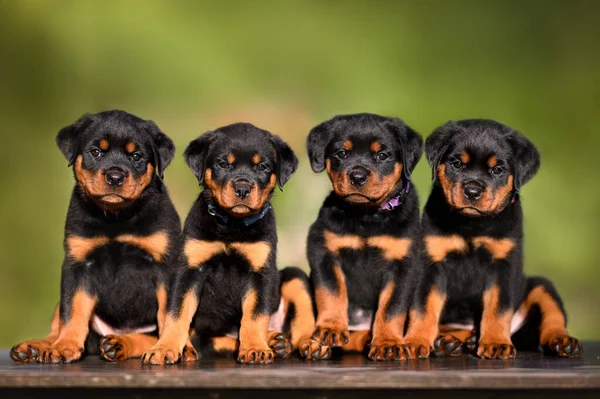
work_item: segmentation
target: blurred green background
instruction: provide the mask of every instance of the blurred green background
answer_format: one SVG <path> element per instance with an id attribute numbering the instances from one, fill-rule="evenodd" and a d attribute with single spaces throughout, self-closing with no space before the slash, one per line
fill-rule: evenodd
<path id="1" fill-rule="evenodd" d="M 49 319 L 58 299 L 64 221 L 73 181 L 72 174 L 53 141 L 57 131 L 84 113 L 119 108 L 154 121 L 175 140 L 179 153 L 165 175 L 171 195 L 183 219 L 200 188 L 180 156 L 188 142 L 208 129 L 244 120 L 283 136 L 296 151 L 301 161 L 299 170 L 275 200 L 280 238 L 279 265 L 295 264 L 306 268 L 305 236 L 329 187 L 326 176 L 311 173 L 303 143 L 311 127 L 335 114 L 365 111 L 400 117 L 424 136 L 449 119 L 481 117 L 496 119 L 524 132 L 539 148 L 543 156 L 541 172 L 522 190 L 526 217 L 525 267 L 528 274 L 544 274 L 554 281 L 564 299 L 570 318 L 570 333 L 584 339 L 600 339 L 599 239 L 600 195 L 598 162 L 600 94 L 600 1 L 298 1 L 0 1 L 0 98 L 2 154 L 0 158 L 0 346 L 5 347 L 24 339 L 46 335 Z M 424 202 L 430 186 L 430 172 L 424 158 L 415 171 L 415 181 Z"/>

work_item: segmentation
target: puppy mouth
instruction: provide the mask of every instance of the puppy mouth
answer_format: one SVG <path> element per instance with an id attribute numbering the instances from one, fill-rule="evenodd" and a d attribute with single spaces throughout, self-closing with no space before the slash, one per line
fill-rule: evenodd
<path id="1" fill-rule="evenodd" d="M 115 193 L 110 193 L 100 196 L 99 199 L 100 201 L 105 203 L 112 204 L 118 204 L 122 203 L 126 201 L 126 199 L 120 195 Z"/>
<path id="2" fill-rule="evenodd" d="M 489 215 L 490 213 L 491 212 L 484 211 L 474 207 L 463 207 L 458 209 L 459 213 L 460 213 L 466 216 L 476 216 L 474 217 Z"/>
<path id="3" fill-rule="evenodd" d="M 234 206 L 230 208 L 229 207 L 229 212 L 233 214 L 234 215 L 241 216 L 245 216 L 255 212 L 254 211 L 254 210 L 248 206 L 244 204 L 238 204 Z"/>
<path id="4" fill-rule="evenodd" d="M 379 201 L 379 199 L 375 199 L 360 193 L 353 193 L 344 196 L 343 199 L 348 202 L 354 204 L 377 204 Z"/>

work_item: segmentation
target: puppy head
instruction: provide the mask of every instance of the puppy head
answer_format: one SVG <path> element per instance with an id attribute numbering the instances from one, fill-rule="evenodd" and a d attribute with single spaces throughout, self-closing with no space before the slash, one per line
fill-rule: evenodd
<path id="1" fill-rule="evenodd" d="M 540 156 L 535 146 L 519 132 L 507 126 L 491 120 L 465 120 L 448 122 L 434 131 L 426 140 L 426 154 L 433 171 L 433 179 L 439 183 L 450 206 L 462 214 L 475 217 L 494 214 L 502 211 L 519 188 L 534 176 L 540 166 Z"/>
<path id="2" fill-rule="evenodd" d="M 313 128 L 309 134 L 307 141 L 307 147 L 312 169 L 317 173 L 326 169 L 334 190 L 338 196 L 349 203 L 378 206 L 385 202 L 391 195 L 398 192 L 402 187 L 402 178 L 408 181 L 414 168 L 422 155 L 423 142 L 421 136 L 410 128 L 399 119 L 389 118 L 371 114 L 355 114 L 338 116 Z"/>
<path id="3" fill-rule="evenodd" d="M 155 173 L 162 179 L 164 170 L 172 160 L 175 150 L 173 142 L 151 121 L 144 120 L 123 111 L 114 110 L 93 114 L 86 114 L 73 124 L 62 129 L 56 138 L 58 146 L 65 157 L 69 162 L 69 166 L 74 166 L 74 175 L 83 192 L 97 204 L 107 210 L 118 210 L 135 202 L 150 183 Z"/>
<path id="4" fill-rule="evenodd" d="M 298 161 L 293 151 L 281 138 L 247 123 L 236 123 L 206 133 L 190 143 L 184 154 L 185 161 L 196 176 L 205 189 L 209 190 L 214 201 L 223 209 L 233 216 L 243 217 L 258 213 L 270 198 L 276 184 L 281 190 L 298 166 Z"/>

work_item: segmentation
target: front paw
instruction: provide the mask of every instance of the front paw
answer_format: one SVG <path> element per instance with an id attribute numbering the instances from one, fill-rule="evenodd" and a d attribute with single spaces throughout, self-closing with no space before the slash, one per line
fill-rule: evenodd
<path id="1" fill-rule="evenodd" d="M 69 340 L 61 340 L 63 341 L 58 341 L 46 349 L 41 352 L 37 359 L 38 362 L 45 363 L 71 363 L 80 359 L 84 350 L 83 346 L 79 345 L 77 342 Z"/>
<path id="2" fill-rule="evenodd" d="M 237 359 L 238 363 L 249 364 L 266 364 L 273 363 L 274 356 L 274 352 L 268 347 L 253 347 L 251 346 L 247 348 L 240 347 Z"/>
<path id="3" fill-rule="evenodd" d="M 325 346 L 313 339 L 309 339 L 300 345 L 299 350 L 299 357 L 309 360 L 327 360 L 331 358 L 331 347 Z"/>
<path id="4" fill-rule="evenodd" d="M 566 336 L 558 336 L 560 337 L 551 338 L 548 343 L 544 349 L 546 353 L 555 355 L 563 357 L 580 357 L 583 353 L 583 349 L 582 345 L 578 339 L 572 337 Z"/>
<path id="5" fill-rule="evenodd" d="M 403 360 L 407 359 L 407 354 L 403 346 L 403 342 L 399 340 L 375 340 L 370 344 L 370 348 L 368 356 L 369 360 L 380 361 L 394 361 Z"/>
<path id="6" fill-rule="evenodd" d="M 161 365 L 164 364 L 174 364 L 180 360 L 181 354 L 177 349 L 178 348 L 163 344 L 157 344 L 151 348 L 143 354 L 142 358 L 142 362 L 145 364 Z"/>
<path id="7" fill-rule="evenodd" d="M 268 345 L 278 358 L 286 359 L 292 354 L 293 348 L 288 336 L 283 333 L 272 333 L 269 339 Z"/>
<path id="8" fill-rule="evenodd" d="M 341 326 L 330 324 L 332 325 L 326 324 L 322 325 L 318 325 L 313 333 L 312 338 L 324 346 L 333 347 L 341 347 L 349 342 L 349 332 L 347 328 Z"/>
<path id="9" fill-rule="evenodd" d="M 478 357 L 486 359 L 512 359 L 516 357 L 516 349 L 512 343 L 508 342 L 492 342 L 481 340 L 478 345 L 477 352 L 476 352 Z"/>
<path id="10" fill-rule="evenodd" d="M 44 340 L 28 340 L 30 341 L 25 341 L 13 346 L 10 352 L 10 356 L 15 362 L 24 363 L 31 361 L 37 360 L 40 353 L 46 350 L 51 346 L 51 342 Z"/>
<path id="11" fill-rule="evenodd" d="M 422 359 L 429 358 L 431 349 L 431 345 L 427 341 L 423 340 L 411 339 L 406 339 L 404 344 L 401 346 L 401 350 L 405 353 L 407 359 Z"/>
<path id="12" fill-rule="evenodd" d="M 128 355 L 126 345 L 121 341 L 117 335 L 106 335 L 101 339 L 99 348 L 101 357 L 106 360 L 112 362 L 119 361 L 123 361 L 128 359 Z"/>

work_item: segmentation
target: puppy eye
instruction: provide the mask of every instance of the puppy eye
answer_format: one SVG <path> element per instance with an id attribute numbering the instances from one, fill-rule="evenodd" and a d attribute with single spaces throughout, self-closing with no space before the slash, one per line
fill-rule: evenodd
<path id="1" fill-rule="evenodd" d="M 226 169 L 229 168 L 230 164 L 223 160 L 218 160 L 217 162 L 217 166 L 222 169 Z"/>
<path id="2" fill-rule="evenodd" d="M 377 159 L 381 161 L 383 161 L 389 158 L 389 157 L 386 153 L 380 152 L 377 155 Z"/>
<path id="3" fill-rule="evenodd" d="M 497 166 L 490 169 L 490 173 L 494 175 L 499 175 L 503 173 L 504 169 L 502 168 L 503 167 Z"/>
<path id="4" fill-rule="evenodd" d="M 257 165 L 257 169 L 260 171 L 265 171 L 269 168 L 268 167 L 266 164 L 262 163 Z"/>
<path id="5" fill-rule="evenodd" d="M 135 162 L 137 162 L 141 160 L 142 159 L 142 155 L 139 153 L 134 153 L 131 155 L 131 159 Z"/>
<path id="6" fill-rule="evenodd" d="M 334 155 L 340 159 L 346 159 L 348 156 L 347 152 L 344 150 L 340 150 Z"/>
<path id="7" fill-rule="evenodd" d="M 100 157 L 102 153 L 100 149 L 94 148 L 95 149 L 91 149 L 90 152 L 91 156 L 95 158 L 99 158 Z"/>
<path id="8" fill-rule="evenodd" d="M 461 170 L 467 165 L 462 162 L 463 161 L 457 160 L 455 160 L 451 162 L 450 165 L 457 170 Z"/>

